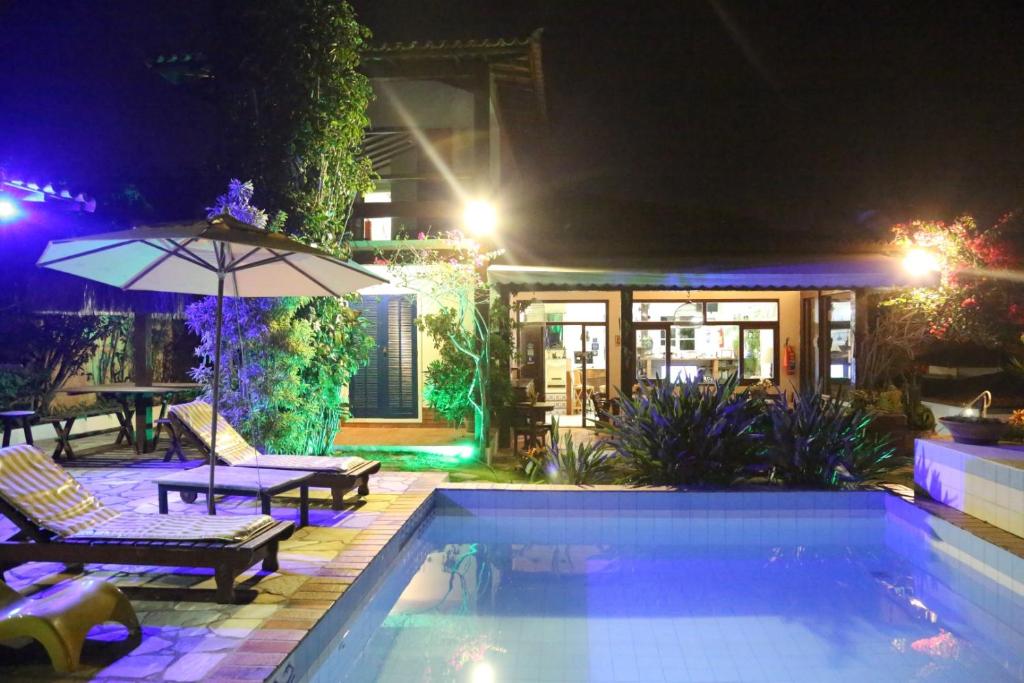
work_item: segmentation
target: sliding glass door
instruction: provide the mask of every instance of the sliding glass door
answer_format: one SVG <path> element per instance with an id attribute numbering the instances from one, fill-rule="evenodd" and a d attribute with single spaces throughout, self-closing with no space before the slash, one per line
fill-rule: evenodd
<path id="1" fill-rule="evenodd" d="M 606 302 L 574 301 L 532 301 L 520 311 L 519 348 L 525 351 L 520 362 L 520 376 L 533 378 L 535 389 L 544 402 L 553 406 L 549 414 L 556 417 L 569 416 L 563 423 L 581 425 L 595 419 L 592 393 L 608 394 L 608 345 L 607 306 Z M 542 348 L 538 349 L 537 341 L 542 339 Z"/>

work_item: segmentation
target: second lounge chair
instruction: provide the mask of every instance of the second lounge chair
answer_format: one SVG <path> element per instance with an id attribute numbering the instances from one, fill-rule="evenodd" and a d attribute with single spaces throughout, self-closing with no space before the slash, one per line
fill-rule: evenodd
<path id="1" fill-rule="evenodd" d="M 217 458 L 227 466 L 308 471 L 314 472 L 314 476 L 309 482 L 309 486 L 329 488 L 332 494 L 332 508 L 341 509 L 344 504 L 344 495 L 355 488 L 359 497 L 369 494 L 369 477 L 380 471 L 381 463 L 356 457 L 336 457 L 301 455 L 262 454 L 242 437 L 223 416 L 218 415 L 217 442 Z M 212 406 L 205 401 L 198 400 L 187 403 L 174 405 L 169 408 L 171 438 L 180 445 L 183 432 L 199 445 L 205 454 L 209 455 L 212 418 Z"/>

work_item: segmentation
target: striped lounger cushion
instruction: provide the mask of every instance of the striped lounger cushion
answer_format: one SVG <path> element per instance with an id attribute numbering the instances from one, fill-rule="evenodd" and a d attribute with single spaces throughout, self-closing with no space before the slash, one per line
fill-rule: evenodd
<path id="1" fill-rule="evenodd" d="M 0 449 L 0 495 L 13 507 L 38 526 L 68 539 L 171 540 L 239 542 L 251 537 L 275 522 L 267 515 L 251 516 L 217 517 L 123 513 L 107 507 L 41 450 L 33 446 L 21 445 Z"/>
<path id="2" fill-rule="evenodd" d="M 335 457 L 300 455 L 262 454 L 248 443 L 222 416 L 218 414 L 217 443 L 217 457 L 232 466 L 336 472 L 345 472 L 366 462 L 362 457 Z M 212 408 L 210 404 L 200 399 L 187 403 L 170 406 L 170 412 L 201 440 L 206 449 L 210 450 L 211 440 Z"/>

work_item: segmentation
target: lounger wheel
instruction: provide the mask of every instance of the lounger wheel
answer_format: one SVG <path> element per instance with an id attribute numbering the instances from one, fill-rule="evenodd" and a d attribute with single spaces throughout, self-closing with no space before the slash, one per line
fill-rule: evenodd
<path id="1" fill-rule="evenodd" d="M 180 497 L 182 501 L 188 504 L 194 503 L 197 499 L 197 492 L 180 492 Z"/>

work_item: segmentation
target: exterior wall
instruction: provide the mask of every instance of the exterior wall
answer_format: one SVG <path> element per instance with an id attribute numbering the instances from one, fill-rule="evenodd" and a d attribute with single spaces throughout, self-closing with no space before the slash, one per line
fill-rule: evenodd
<path id="1" fill-rule="evenodd" d="M 583 301 L 606 302 L 608 312 L 607 323 L 608 329 L 608 381 L 611 393 L 617 390 L 621 373 L 621 350 L 622 346 L 620 296 L 618 291 L 525 291 L 516 293 L 511 300 L 525 302 L 536 300 L 543 301 Z"/>
<path id="2" fill-rule="evenodd" d="M 781 363 L 781 349 L 787 338 L 797 353 L 797 369 L 795 374 L 789 376 L 780 368 L 780 383 L 783 388 L 790 391 L 798 390 L 801 360 L 799 351 L 800 333 L 800 291 L 769 291 L 723 290 L 719 291 L 634 291 L 634 302 L 658 300 L 667 301 L 708 301 L 733 299 L 754 300 L 777 300 L 779 304 L 779 343 L 777 363 Z M 549 301 L 594 301 L 607 302 L 608 312 L 609 356 L 608 360 L 610 384 L 616 389 L 620 383 L 621 371 L 622 329 L 619 291 L 575 291 L 530 291 L 518 292 L 513 296 L 514 301 L 544 300 Z"/>
<path id="3" fill-rule="evenodd" d="M 474 119 L 474 95 L 469 91 L 436 81 L 402 80 L 371 81 L 376 97 L 367 110 L 372 129 L 410 129 L 413 125 L 422 131 L 449 130 L 452 136 L 439 145 L 438 152 L 460 184 L 470 191 L 479 183 L 489 184 L 497 181 L 500 165 L 500 133 L 492 101 L 490 102 L 487 126 L 489 164 L 484 168 L 478 169 L 475 156 L 476 123 Z M 423 164 L 421 149 L 417 146 L 395 157 L 384 173 L 415 175 Z M 399 182 L 393 190 L 392 201 L 416 201 L 416 182 Z M 490 177 L 473 177 L 481 173 Z"/>
<path id="4" fill-rule="evenodd" d="M 797 369 L 794 375 L 787 375 L 780 365 L 780 386 L 787 391 L 799 390 L 800 365 L 802 361 L 800 354 L 800 303 L 801 293 L 797 291 L 716 290 L 687 292 L 675 291 L 638 291 L 634 293 L 634 302 L 657 300 L 676 300 L 709 301 L 734 299 L 753 300 L 779 300 L 779 345 L 777 362 L 782 364 L 781 351 L 787 339 L 796 352 Z"/>
<path id="5" fill-rule="evenodd" d="M 787 338 L 797 352 L 797 374 L 789 375 L 780 367 L 780 385 L 789 392 L 799 389 L 800 364 L 804 361 L 800 356 L 800 307 L 801 291 L 756 291 L 728 290 L 690 292 L 668 291 L 639 291 L 634 293 L 634 301 L 672 301 L 679 300 L 708 301 L 733 299 L 752 300 L 777 300 L 779 304 L 779 343 L 777 363 L 781 363 L 782 346 Z M 512 302 L 534 301 L 589 301 L 606 303 L 608 312 L 608 370 L 609 384 L 614 393 L 620 383 L 622 346 L 620 296 L 618 291 L 597 291 L 576 290 L 572 291 L 527 291 L 515 293 Z M 422 333 L 417 331 L 419 417 L 407 422 L 423 422 L 425 403 L 424 399 L 425 369 L 440 356 L 432 341 Z M 435 312 L 441 308 L 441 303 L 410 288 L 389 284 L 376 286 L 362 291 L 366 295 L 399 294 L 416 294 L 417 317 Z M 384 422 L 396 422 L 396 420 L 378 420 L 366 418 L 352 420 L 361 423 Z M 372 270 L 387 277 L 387 268 L 383 266 L 367 266 Z M 414 280 L 411 285 L 416 288 Z"/>
<path id="6" fill-rule="evenodd" d="M 425 409 L 424 390 L 426 368 L 439 357 L 438 351 L 428 336 L 417 329 L 416 333 L 417 349 L 417 386 L 419 410 L 417 418 L 413 419 L 398 420 L 389 418 L 382 419 L 372 418 L 353 418 L 349 422 L 358 423 L 366 423 L 423 422 Z M 416 279 L 409 279 L 410 288 L 394 284 L 382 284 L 360 290 L 360 294 L 369 296 L 384 295 L 414 294 L 416 298 L 416 312 L 418 317 L 438 312 L 442 308 L 444 303 L 422 293 L 416 283 Z M 374 265 L 365 265 L 367 269 L 389 279 L 394 279 L 386 266 Z M 472 322 L 467 320 L 467 327 Z M 347 397 L 347 387 L 345 391 Z"/>
<path id="7" fill-rule="evenodd" d="M 410 128 L 410 123 L 404 119 L 396 103 L 413 117 L 416 125 L 423 129 L 440 128 L 473 129 L 473 96 L 465 90 L 438 81 L 414 80 L 375 79 L 370 82 L 376 96 L 366 111 L 374 128 Z"/>

